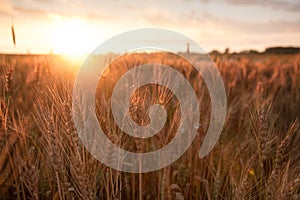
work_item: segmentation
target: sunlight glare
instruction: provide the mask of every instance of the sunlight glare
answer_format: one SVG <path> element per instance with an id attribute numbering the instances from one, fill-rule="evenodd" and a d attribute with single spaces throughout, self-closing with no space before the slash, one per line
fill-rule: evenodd
<path id="1" fill-rule="evenodd" d="M 55 29 L 53 35 L 53 49 L 55 53 L 60 54 L 66 55 L 70 57 L 82 56 L 90 52 L 94 47 L 94 43 L 93 39 L 95 38 L 95 32 L 94 34 L 90 25 L 86 22 L 79 18 L 70 18 L 66 19 L 61 17 L 55 17 Z"/>

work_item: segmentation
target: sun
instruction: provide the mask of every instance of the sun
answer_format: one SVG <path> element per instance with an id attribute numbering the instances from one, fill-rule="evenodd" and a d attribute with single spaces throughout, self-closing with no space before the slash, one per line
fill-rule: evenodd
<path id="1" fill-rule="evenodd" d="M 53 32 L 53 49 L 55 53 L 69 56 L 70 57 L 76 57 L 89 53 L 92 49 L 94 45 L 93 37 L 94 39 L 94 34 L 91 27 L 88 23 L 79 18 L 72 18 L 66 19 L 59 17 L 55 17 L 55 26 Z"/>

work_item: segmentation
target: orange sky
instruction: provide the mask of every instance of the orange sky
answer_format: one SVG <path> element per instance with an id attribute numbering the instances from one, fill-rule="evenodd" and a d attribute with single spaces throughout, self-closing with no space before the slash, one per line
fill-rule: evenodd
<path id="1" fill-rule="evenodd" d="M 0 52 L 5 53 L 50 53 L 48 52 L 71 54 L 75 55 L 90 52 L 102 42 L 112 36 L 132 29 L 149 27 L 166 28 L 186 34 L 208 51 L 215 49 L 222 51 L 228 46 L 233 52 L 245 49 L 255 49 L 262 50 L 266 47 L 273 46 L 300 46 L 300 0 L 251 0 L 247 1 L 239 0 L 161 0 L 142 1 L 138 0 L 116 0 L 108 1 L 90 0 L 86 1 L 74 0 L 0 0 Z M 10 29 L 12 18 L 14 22 L 17 45 L 14 49 Z M 182 48 L 177 51 L 185 51 L 185 44 L 182 44 Z"/>

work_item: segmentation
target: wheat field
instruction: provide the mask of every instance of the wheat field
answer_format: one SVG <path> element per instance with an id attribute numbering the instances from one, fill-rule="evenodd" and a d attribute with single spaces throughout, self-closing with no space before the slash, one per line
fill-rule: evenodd
<path id="1" fill-rule="evenodd" d="M 197 135 L 191 147 L 175 162 L 160 170 L 148 173 L 137 174 L 120 172 L 107 167 L 95 159 L 86 149 L 78 137 L 72 117 L 72 90 L 78 67 L 59 56 L 51 55 L 38 56 L 32 55 L 0 55 L 0 182 L 0 199 L 131 199 L 167 199 L 196 199 L 300 199 L 300 72 L 300 55 L 263 54 L 253 55 L 211 55 L 221 74 L 225 85 L 227 100 L 227 116 L 221 136 L 216 146 L 205 158 L 199 159 L 198 153 L 209 123 L 210 107 L 210 98 L 204 81 L 197 74 L 191 65 L 182 59 L 175 59 L 172 55 L 160 53 L 138 53 L 123 56 L 111 64 L 110 69 L 105 71 L 97 89 L 97 117 L 107 137 L 120 147 L 136 152 L 145 152 L 160 148 L 168 143 L 174 136 L 180 120 L 180 114 L 178 102 L 169 89 L 156 85 L 152 85 L 139 88 L 130 98 L 132 118 L 141 125 L 149 123 L 147 107 L 158 102 L 166 107 L 168 114 L 167 122 L 164 127 L 157 135 L 146 140 L 137 139 L 122 133 L 115 123 L 111 111 L 109 100 L 114 85 L 120 76 L 134 66 L 152 61 L 171 66 L 182 73 L 193 87 L 200 103 L 201 116 Z M 107 157 L 114 158 L 114 153 L 107 149 Z"/>

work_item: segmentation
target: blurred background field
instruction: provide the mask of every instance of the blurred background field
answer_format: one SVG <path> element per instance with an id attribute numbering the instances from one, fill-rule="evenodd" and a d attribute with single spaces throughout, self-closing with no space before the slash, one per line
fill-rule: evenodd
<path id="1" fill-rule="evenodd" d="M 193 68 L 184 60 L 176 60 L 167 54 L 156 54 L 159 62 L 173 67 L 181 72 L 193 85 L 199 99 L 202 114 L 196 139 L 188 150 L 178 161 L 163 169 L 151 173 L 135 174 L 119 172 L 106 167 L 92 157 L 81 143 L 77 135 L 71 115 L 73 82 L 80 65 L 65 57 L 54 55 L 0 55 L 0 164 L 0 199 L 178 199 L 300 199 L 300 131 L 299 127 L 300 97 L 300 54 L 291 54 L 265 53 L 221 54 L 214 52 L 211 56 L 221 73 L 225 86 L 228 104 L 226 121 L 220 140 L 207 157 L 199 160 L 198 152 L 209 122 L 210 99 L 203 81 L 197 75 L 193 75 Z M 158 86 L 143 87 L 131 100 L 134 118 L 139 123 L 147 122 L 147 103 L 159 98 L 173 116 L 169 116 L 167 124 L 159 135 L 146 142 L 124 136 L 113 121 L 108 102 L 109 98 L 99 95 L 98 119 L 111 140 L 120 146 L 135 151 L 146 151 L 150 144 L 159 147 L 170 140 L 180 118 L 177 102 L 169 91 Z M 116 73 L 147 61 L 153 54 L 131 54 L 112 64 L 112 71 L 106 71 L 107 81 L 105 87 L 98 91 L 110 91 L 116 77 Z M 108 150 L 107 155 L 113 159 L 115 153 Z M 197 59 L 198 54 L 191 54 Z M 109 59 L 115 58 L 112 54 Z"/>

